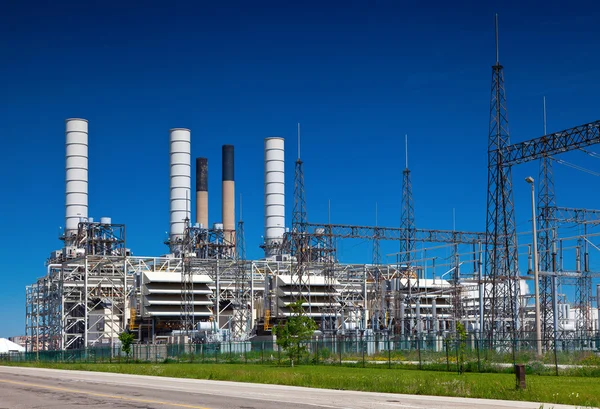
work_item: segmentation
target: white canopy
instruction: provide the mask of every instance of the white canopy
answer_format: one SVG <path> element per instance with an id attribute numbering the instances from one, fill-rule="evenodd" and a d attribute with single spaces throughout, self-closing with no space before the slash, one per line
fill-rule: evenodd
<path id="1" fill-rule="evenodd" d="M 5 338 L 0 338 L 0 354 L 2 354 L 14 352 L 25 352 L 25 348 Z"/>

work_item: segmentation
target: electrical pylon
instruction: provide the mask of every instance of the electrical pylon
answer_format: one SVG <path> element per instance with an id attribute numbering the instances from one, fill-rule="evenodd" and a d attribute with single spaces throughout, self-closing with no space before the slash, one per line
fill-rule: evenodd
<path id="1" fill-rule="evenodd" d="M 538 200 L 538 236 L 539 270 L 547 272 L 556 272 L 555 259 L 555 243 L 558 225 L 555 213 L 556 205 L 556 201 L 554 183 L 552 157 L 544 156 L 540 161 Z M 554 311 L 553 306 L 556 282 L 558 278 L 555 276 L 542 275 L 539 279 L 540 304 L 542 333 L 542 339 L 549 340 L 553 338 L 554 332 Z M 544 135 L 547 135 L 546 124 L 546 103 L 544 98 Z"/>
<path id="2" fill-rule="evenodd" d="M 503 66 L 499 63 L 498 46 L 498 22 L 496 14 L 496 62 L 492 69 L 492 78 L 488 151 L 488 182 L 486 232 L 486 274 L 484 298 L 485 324 L 484 334 L 490 341 L 501 340 L 516 340 L 518 327 L 518 314 L 519 284 L 517 243 L 512 186 L 511 166 L 504 163 L 504 148 L 510 145 Z"/>
<path id="3" fill-rule="evenodd" d="M 251 295 L 249 291 L 248 284 L 249 278 L 248 273 L 248 269 L 246 265 L 246 251 L 244 225 L 242 211 L 242 198 L 240 194 L 240 218 L 237 225 L 236 238 L 236 268 L 235 283 L 233 301 L 233 318 L 232 320 L 233 326 L 232 330 L 234 339 L 245 340 L 250 329 L 250 313 L 249 305 Z"/>
<path id="4" fill-rule="evenodd" d="M 405 137 L 405 148 L 406 166 L 403 172 L 402 197 L 401 219 L 400 228 L 403 229 L 401 234 L 402 236 L 400 243 L 399 264 L 403 264 L 410 265 L 415 247 L 416 235 L 415 227 L 414 208 L 410 170 L 408 166 L 408 149 L 407 134 Z"/>
<path id="5" fill-rule="evenodd" d="M 301 300 L 308 305 L 308 313 L 311 313 L 310 300 L 306 299 L 306 294 L 310 294 L 310 288 L 306 271 L 309 262 L 311 258 L 309 245 L 310 241 L 307 229 L 307 221 L 306 200 L 304 186 L 304 178 L 303 163 L 300 156 L 300 125 L 298 122 L 298 156 L 295 165 L 294 190 L 294 206 L 292 218 L 292 229 L 291 252 L 296 258 L 296 266 L 292 270 L 292 282 L 296 288 L 293 301 L 297 301 Z"/>

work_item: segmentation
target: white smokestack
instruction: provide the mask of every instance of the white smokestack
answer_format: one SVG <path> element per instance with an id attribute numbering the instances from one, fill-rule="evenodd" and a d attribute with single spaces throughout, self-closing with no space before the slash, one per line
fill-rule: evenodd
<path id="1" fill-rule="evenodd" d="M 281 244 L 285 231 L 285 194 L 284 159 L 284 139 L 279 137 L 265 138 L 265 245 L 266 243 L 265 254 L 266 258 L 274 254 L 271 246 Z"/>
<path id="2" fill-rule="evenodd" d="M 88 121 L 84 119 L 71 118 L 66 120 L 66 211 L 65 238 L 69 237 L 77 232 L 79 222 L 82 218 L 87 220 L 88 214 Z"/>
<path id="3" fill-rule="evenodd" d="M 185 220 L 190 218 L 191 182 L 191 138 L 189 129 L 180 128 L 170 129 L 170 240 L 172 249 L 178 242 L 182 240 L 185 227 Z"/>

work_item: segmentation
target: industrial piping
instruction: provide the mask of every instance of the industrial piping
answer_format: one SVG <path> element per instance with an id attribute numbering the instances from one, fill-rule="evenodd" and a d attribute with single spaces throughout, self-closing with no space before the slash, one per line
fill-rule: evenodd
<path id="1" fill-rule="evenodd" d="M 67 245 L 69 238 L 77 233 L 79 221 L 88 219 L 88 122 L 84 119 L 72 118 L 66 120 L 66 216 L 64 237 Z"/>
<path id="2" fill-rule="evenodd" d="M 196 158 L 196 223 L 198 223 L 204 228 L 208 228 L 208 158 Z"/>
<path id="3" fill-rule="evenodd" d="M 235 246 L 235 193 L 234 170 L 234 145 L 222 145 L 222 218 L 225 240 Z"/>
<path id="4" fill-rule="evenodd" d="M 170 130 L 170 237 L 169 235 L 171 251 L 174 252 L 180 247 L 184 234 L 186 219 L 189 223 L 190 216 L 191 162 L 190 154 L 191 142 L 190 130 L 183 128 L 175 128 Z"/>
<path id="5" fill-rule="evenodd" d="M 284 139 L 280 137 L 265 138 L 265 235 L 264 239 L 265 243 L 265 257 L 269 257 L 275 255 L 275 248 L 281 244 L 285 233 L 285 184 L 284 161 Z"/>

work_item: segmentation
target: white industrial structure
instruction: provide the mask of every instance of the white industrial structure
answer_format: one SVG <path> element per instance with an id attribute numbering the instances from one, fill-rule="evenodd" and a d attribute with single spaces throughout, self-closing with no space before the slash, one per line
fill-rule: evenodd
<path id="1" fill-rule="evenodd" d="M 134 257 L 126 246 L 124 225 L 112 223 L 111 218 L 101 217 L 97 223 L 88 214 L 88 122 L 83 119 L 67 119 L 66 124 L 66 218 L 62 248 L 50 253 L 46 274 L 26 289 L 26 329 L 30 350 L 60 350 L 115 345 L 120 333 L 127 330 L 136 332 L 138 342 L 155 342 L 176 333 L 191 339 L 201 332 L 217 340 L 247 340 L 256 335 L 269 334 L 273 324 L 292 315 L 290 305 L 300 299 L 305 313 L 318 321 L 324 334 L 331 337 L 340 336 L 394 335 L 406 339 L 417 336 L 441 336 L 455 331 L 457 315 L 471 333 L 479 334 L 485 283 L 481 278 L 481 245 L 466 256 L 475 265 L 470 272 L 462 271 L 458 253 L 454 253 L 447 272 L 440 277 L 429 277 L 417 263 L 372 264 L 341 264 L 330 256 L 332 231 L 322 228 L 315 234 L 317 242 L 295 250 L 315 252 L 302 265 L 297 256 L 280 252 L 290 238 L 285 225 L 285 154 L 283 137 L 271 137 L 264 140 L 264 259 L 246 261 L 239 250 L 243 236 L 236 237 L 234 164 L 233 145 L 223 145 L 222 219 L 209 228 L 208 201 L 208 159 L 196 159 L 196 202 L 195 223 L 191 218 L 191 134 L 189 128 L 170 129 L 170 207 L 169 254 L 156 257 Z M 566 333 L 584 333 L 576 319 L 582 312 L 564 303 L 557 306 L 559 330 Z M 524 280 L 520 280 L 520 318 L 525 329 L 533 327 L 529 292 Z M 593 330 L 598 331 L 598 312 L 586 311 L 594 320 Z M 425 267 L 435 258 L 424 258 Z"/>

